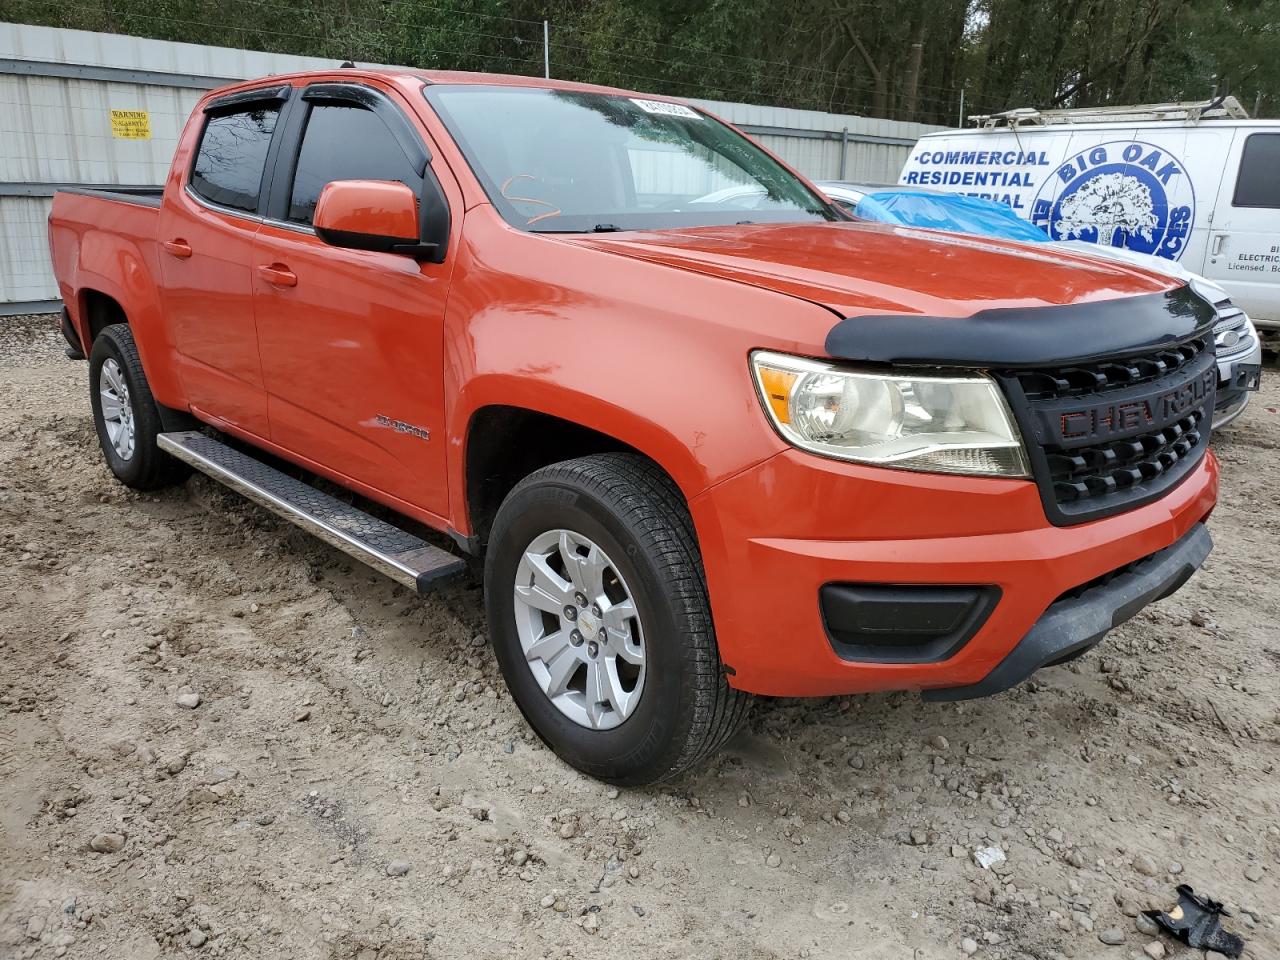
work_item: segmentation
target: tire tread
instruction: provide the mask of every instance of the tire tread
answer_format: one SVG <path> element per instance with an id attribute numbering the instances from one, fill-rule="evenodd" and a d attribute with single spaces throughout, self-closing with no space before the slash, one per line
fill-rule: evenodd
<path id="1" fill-rule="evenodd" d="M 154 490 L 179 483 L 189 475 L 190 467 L 161 450 L 156 443 L 156 437 L 163 429 L 160 411 L 149 386 L 132 332 L 127 323 L 116 323 L 104 327 L 95 340 L 91 352 L 91 363 L 100 368 L 104 353 L 113 354 L 123 367 L 128 383 L 136 430 L 134 456 L 129 465 L 137 467 L 124 477 L 113 466 L 113 472 L 122 483 L 139 490 Z M 95 425 L 106 450 L 96 397 L 94 401 Z"/>
<path id="2" fill-rule="evenodd" d="M 667 589 L 679 621 L 685 625 L 686 686 L 693 706 L 683 742 L 664 754 L 663 768 L 652 770 L 641 782 L 652 783 L 673 778 L 719 750 L 743 726 L 754 698 L 731 687 L 726 680 L 715 638 L 701 554 L 684 497 L 669 476 L 655 462 L 634 453 L 602 453 L 554 464 L 534 472 L 519 483 L 512 494 L 525 487 L 550 482 L 579 487 L 615 509 L 623 523 L 639 536 Z"/>

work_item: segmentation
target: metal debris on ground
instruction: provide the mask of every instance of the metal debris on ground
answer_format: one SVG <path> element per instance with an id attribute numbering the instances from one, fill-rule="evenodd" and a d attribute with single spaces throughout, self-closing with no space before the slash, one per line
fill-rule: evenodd
<path id="1" fill-rule="evenodd" d="M 1208 897 L 1197 895 L 1189 885 L 1183 884 L 1176 888 L 1179 895 L 1179 903 L 1167 912 L 1156 910 L 1145 911 L 1146 915 L 1165 931 L 1192 948 L 1213 951 L 1232 958 L 1240 957 L 1244 947 L 1243 938 L 1221 929 L 1219 917 L 1231 915 L 1222 904 Z"/>

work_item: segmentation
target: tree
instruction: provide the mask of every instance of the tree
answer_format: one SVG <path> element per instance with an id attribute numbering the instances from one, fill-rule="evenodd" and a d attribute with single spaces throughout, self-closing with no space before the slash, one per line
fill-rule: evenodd
<path id="1" fill-rule="evenodd" d="M 432 68 L 541 74 L 543 18 L 551 20 L 553 76 L 678 95 L 747 101 L 938 123 L 954 123 L 962 88 L 971 113 L 1021 106 L 1055 107 L 1205 98 L 1226 85 L 1249 107 L 1258 96 L 1264 115 L 1280 115 L 1280 0 L 794 0 L 783 5 L 769 0 L 324 0 L 90 0 L 72 5 L 56 0 L 3 0 L 5 19 L 208 44 Z"/>

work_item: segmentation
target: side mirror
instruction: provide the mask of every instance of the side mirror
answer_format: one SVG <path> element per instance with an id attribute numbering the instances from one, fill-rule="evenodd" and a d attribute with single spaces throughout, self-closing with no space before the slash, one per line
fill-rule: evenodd
<path id="1" fill-rule="evenodd" d="M 392 181 L 348 180 L 329 182 L 321 192 L 312 219 L 316 234 L 328 244 L 339 247 L 406 254 L 425 259 L 431 259 L 438 249 L 436 243 L 423 243 L 420 232 L 418 202 L 412 190 L 403 183 Z"/>

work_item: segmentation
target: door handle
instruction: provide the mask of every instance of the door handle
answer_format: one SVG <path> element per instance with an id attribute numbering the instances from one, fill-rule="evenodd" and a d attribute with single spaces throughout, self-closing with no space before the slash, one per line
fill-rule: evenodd
<path id="1" fill-rule="evenodd" d="M 190 258 L 194 252 L 191 247 L 184 239 L 176 239 L 163 241 L 162 246 L 165 251 L 177 258 L 183 259 Z"/>
<path id="2" fill-rule="evenodd" d="M 257 269 L 260 276 L 267 282 L 273 285 L 283 287 L 295 287 L 299 279 L 285 264 L 274 263 L 269 265 L 259 265 Z"/>
<path id="3" fill-rule="evenodd" d="M 1213 238 L 1212 246 L 1210 255 L 1215 257 L 1220 255 L 1226 235 L 1225 233 L 1216 233 Z"/>

